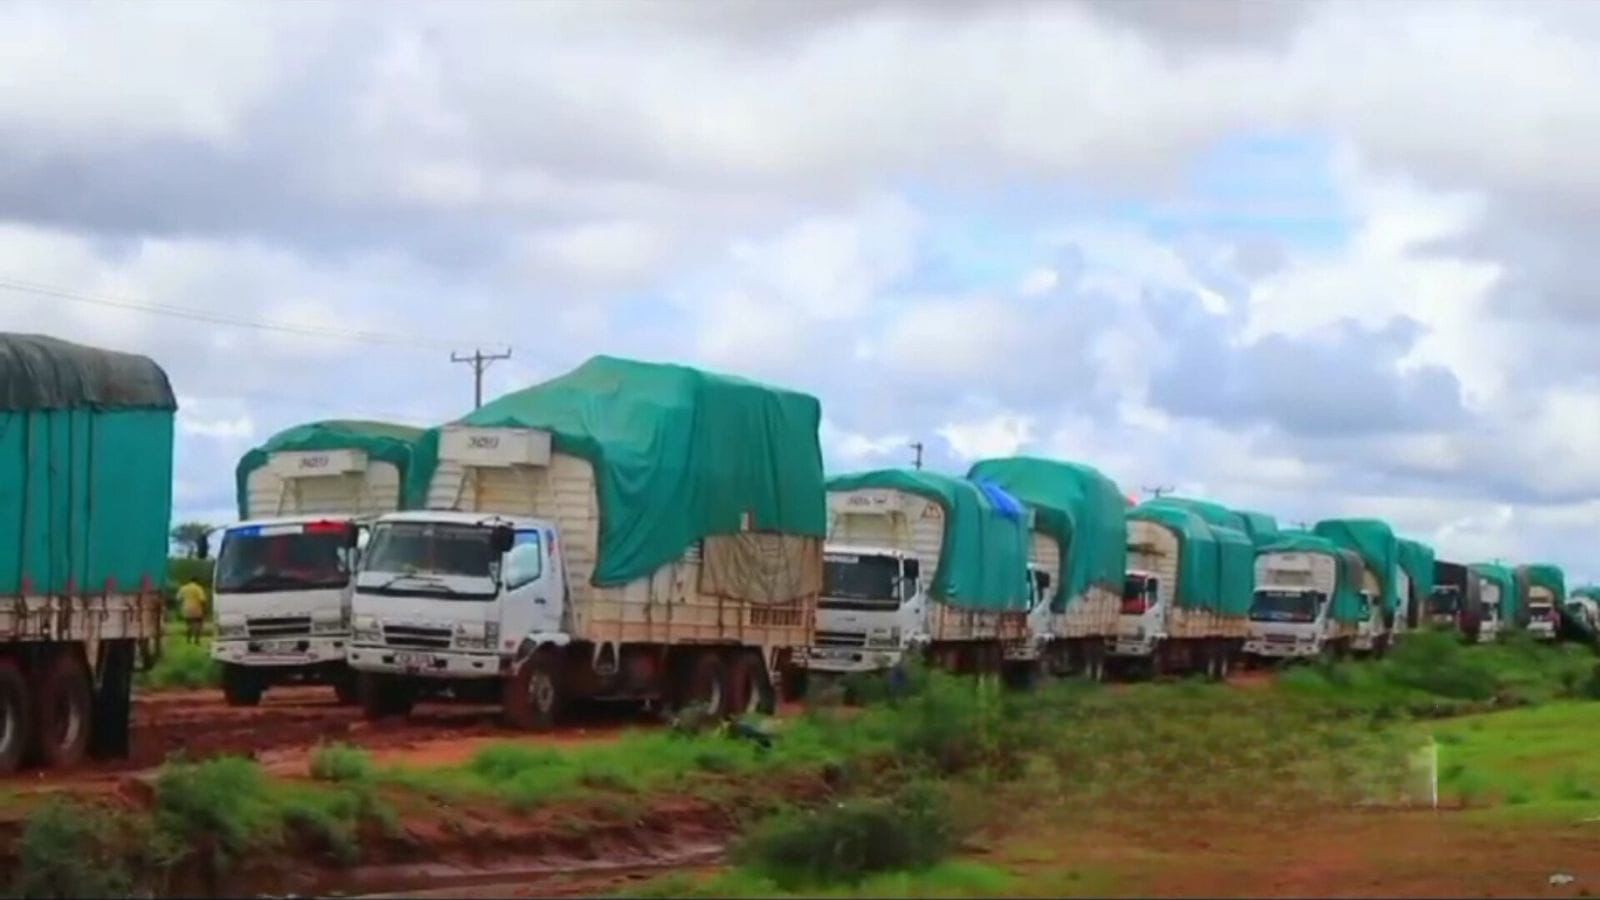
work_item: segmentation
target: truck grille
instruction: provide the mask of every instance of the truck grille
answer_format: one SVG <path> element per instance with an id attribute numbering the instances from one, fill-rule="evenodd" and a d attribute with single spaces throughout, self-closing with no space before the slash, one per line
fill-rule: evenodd
<path id="1" fill-rule="evenodd" d="M 820 630 L 816 632 L 815 645 L 821 647 L 863 647 L 866 643 L 866 634 L 861 632 L 837 631 L 826 631 Z"/>
<path id="2" fill-rule="evenodd" d="M 308 616 L 296 617 L 252 618 L 247 621 L 248 630 L 250 638 L 274 638 L 303 636 L 311 634 L 311 618 Z"/>
<path id="3" fill-rule="evenodd" d="M 451 646 L 452 634 L 451 629 L 399 626 L 384 626 L 383 631 L 386 645 L 393 647 L 429 649 L 447 649 Z"/>
<path id="4" fill-rule="evenodd" d="M 1273 633 L 1265 635 L 1265 640 L 1270 643 L 1294 643 L 1297 639 L 1295 635 L 1289 634 Z"/>

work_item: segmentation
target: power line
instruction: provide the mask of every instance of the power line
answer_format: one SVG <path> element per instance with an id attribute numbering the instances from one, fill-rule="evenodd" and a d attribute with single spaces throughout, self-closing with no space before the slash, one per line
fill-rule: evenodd
<path id="1" fill-rule="evenodd" d="M 73 302 L 167 316 L 205 323 L 310 337 L 335 339 L 376 344 L 437 348 L 455 346 L 466 342 L 352 329 L 344 329 L 257 320 L 189 307 L 88 294 L 63 288 L 0 276 L 0 290 L 48 296 Z"/>
<path id="2" fill-rule="evenodd" d="M 509 346 L 504 353 L 486 355 L 481 350 L 475 350 L 473 354 L 469 356 L 452 353 L 451 358 L 452 363 L 470 363 L 474 372 L 474 410 L 482 407 L 483 377 L 486 370 L 494 361 L 510 359 L 513 352 Z"/>

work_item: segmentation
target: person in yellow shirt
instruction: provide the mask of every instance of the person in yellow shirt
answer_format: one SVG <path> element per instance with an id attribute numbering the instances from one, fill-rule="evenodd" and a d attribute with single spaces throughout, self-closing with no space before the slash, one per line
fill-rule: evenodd
<path id="1" fill-rule="evenodd" d="M 208 601 L 206 589 L 195 581 L 189 581 L 179 588 L 178 595 L 179 605 L 187 626 L 187 641 L 191 644 L 197 644 L 201 642 Z"/>

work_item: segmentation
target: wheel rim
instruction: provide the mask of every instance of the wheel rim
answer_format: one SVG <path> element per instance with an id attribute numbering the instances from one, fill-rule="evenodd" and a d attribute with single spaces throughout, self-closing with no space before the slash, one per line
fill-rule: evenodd
<path id="1" fill-rule="evenodd" d="M 554 707 L 556 690 L 552 680 L 547 673 L 539 672 L 534 672 L 530 679 L 528 689 L 529 698 L 534 708 L 544 714 Z"/>
<path id="2" fill-rule="evenodd" d="M 8 752 L 13 746 L 18 737 L 17 719 L 18 711 L 14 706 L 7 704 L 0 711 L 0 755 Z"/>
<path id="3" fill-rule="evenodd" d="M 747 714 L 759 713 L 762 703 L 760 679 L 753 670 L 747 674 L 743 687 L 745 691 L 745 702 L 743 712 Z"/>
<path id="4" fill-rule="evenodd" d="M 69 696 L 62 694 L 55 699 L 54 710 L 53 736 L 57 747 L 66 747 L 76 742 L 82 726 L 80 712 Z"/>
<path id="5" fill-rule="evenodd" d="M 703 693 L 705 705 L 710 713 L 715 714 L 722 712 L 722 686 L 717 679 L 712 679 Z"/>

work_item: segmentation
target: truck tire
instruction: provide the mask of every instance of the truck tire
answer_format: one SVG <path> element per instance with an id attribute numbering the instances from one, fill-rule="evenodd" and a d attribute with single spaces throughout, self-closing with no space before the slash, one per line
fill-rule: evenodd
<path id="1" fill-rule="evenodd" d="M 98 682 L 94 694 L 94 714 L 89 751 L 91 757 L 101 759 L 125 759 L 131 754 L 132 691 L 138 651 L 136 641 L 122 640 L 102 643 L 98 668 Z"/>
<path id="2" fill-rule="evenodd" d="M 264 687 L 260 679 L 255 673 L 244 667 L 231 664 L 224 664 L 222 674 L 222 687 L 227 705 L 234 707 L 253 707 L 259 705 L 264 692 Z"/>
<path id="3" fill-rule="evenodd" d="M 772 715 L 776 710 L 776 700 L 766 665 L 758 652 L 741 652 L 736 655 L 729 670 L 728 684 L 729 690 L 727 707 L 731 715 Z"/>
<path id="4" fill-rule="evenodd" d="M 23 761 L 31 738 L 33 719 L 33 711 L 29 699 L 27 684 L 19 669 L 12 660 L 0 660 L 0 774 L 8 774 L 16 771 Z"/>
<path id="5" fill-rule="evenodd" d="M 33 736 L 37 759 L 42 766 L 49 768 L 65 768 L 80 764 L 87 755 L 93 710 L 92 689 L 87 670 L 74 652 L 58 652 L 49 657 L 43 666 L 35 699 Z"/>
<path id="6" fill-rule="evenodd" d="M 414 692 L 410 686 L 396 676 L 364 672 L 359 674 L 357 689 L 365 718 L 374 721 L 390 717 L 403 717 L 410 714 L 414 701 Z"/>
<path id="7" fill-rule="evenodd" d="M 720 654 L 714 650 L 704 650 L 687 666 L 680 670 L 681 683 L 677 698 L 679 710 L 695 705 L 702 705 L 710 718 L 722 717 L 727 711 L 727 672 Z"/>
<path id="8" fill-rule="evenodd" d="M 784 699 L 789 702 L 800 702 L 807 698 L 809 686 L 809 673 L 807 669 L 792 665 L 784 670 L 781 685 Z"/>
<path id="9" fill-rule="evenodd" d="M 564 698 L 561 659 L 556 652 L 546 648 L 538 651 L 522 662 L 504 683 L 502 703 L 504 716 L 511 727 L 528 731 L 548 731 L 557 726 Z"/>
<path id="10" fill-rule="evenodd" d="M 345 706 L 351 706 L 360 704 L 360 696 L 356 678 L 354 672 L 344 672 L 335 676 L 332 682 L 338 704 Z"/>

